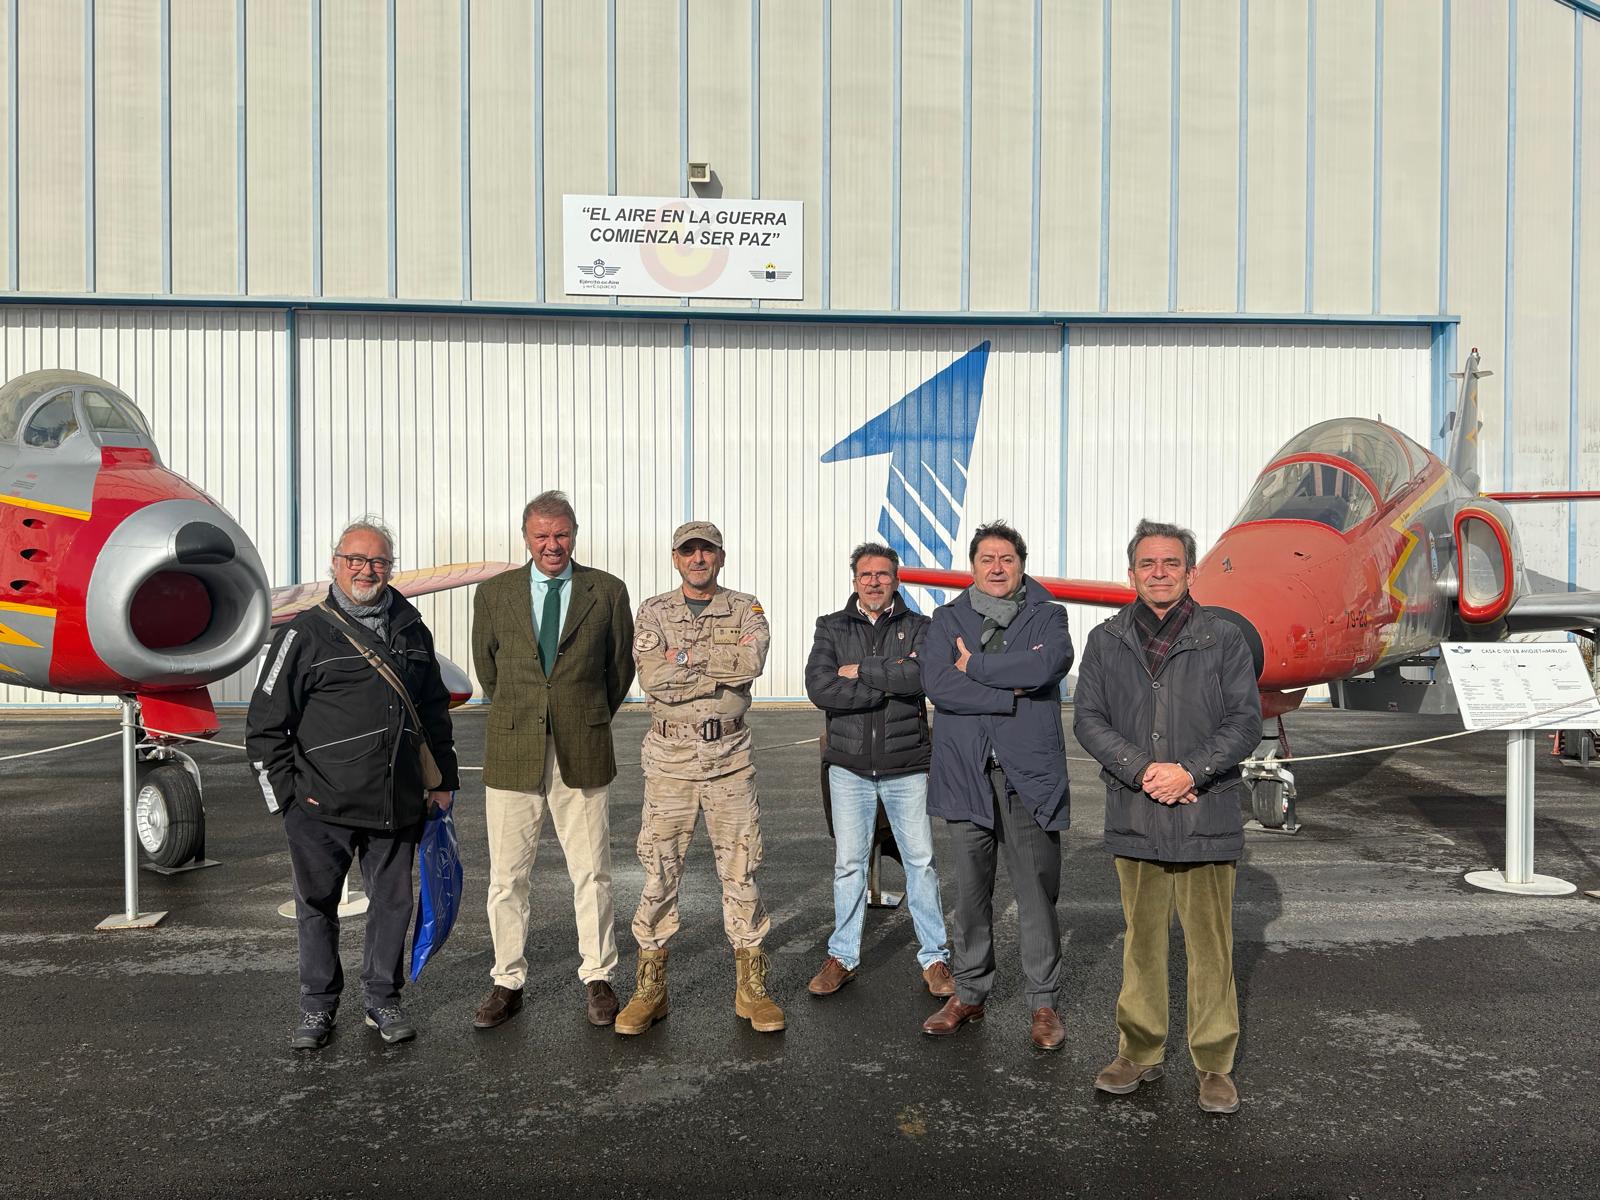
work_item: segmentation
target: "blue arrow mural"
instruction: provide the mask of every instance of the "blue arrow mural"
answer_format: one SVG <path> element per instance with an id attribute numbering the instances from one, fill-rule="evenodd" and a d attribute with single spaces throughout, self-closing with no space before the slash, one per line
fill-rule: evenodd
<path id="1" fill-rule="evenodd" d="M 886 493 L 878 524 L 879 535 L 900 555 L 903 565 L 950 569 L 955 559 L 970 461 L 979 418 L 990 343 L 986 340 L 928 379 L 824 453 L 821 462 L 832 463 L 885 454 L 890 455 Z M 911 608 L 917 607 L 911 597 L 904 596 Z"/>

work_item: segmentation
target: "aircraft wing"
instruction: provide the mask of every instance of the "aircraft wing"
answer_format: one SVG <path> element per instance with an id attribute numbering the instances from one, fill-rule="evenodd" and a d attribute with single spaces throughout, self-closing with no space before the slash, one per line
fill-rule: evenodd
<path id="1" fill-rule="evenodd" d="M 1119 608 L 1133 601 L 1136 597 L 1134 590 L 1126 585 L 1112 582 L 1042 577 L 1034 577 L 1057 600 L 1102 607 Z M 970 572 L 904 567 L 899 572 L 900 581 L 907 584 L 953 590 L 964 589 L 972 584 Z"/>
<path id="2" fill-rule="evenodd" d="M 501 562 L 479 562 L 437 566 L 396 573 L 389 584 L 407 598 L 479 583 L 514 568 L 516 564 Z M 329 584 L 324 580 L 276 588 L 271 591 L 271 624 L 277 627 L 319 603 L 326 597 Z"/>
<path id="3" fill-rule="evenodd" d="M 1504 618 L 1511 633 L 1595 629 L 1600 628 L 1600 591 L 1550 591 L 1525 595 L 1516 600 Z"/>

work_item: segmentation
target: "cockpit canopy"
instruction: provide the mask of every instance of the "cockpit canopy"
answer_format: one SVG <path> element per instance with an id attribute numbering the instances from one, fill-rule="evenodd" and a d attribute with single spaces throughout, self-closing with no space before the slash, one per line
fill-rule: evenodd
<path id="1" fill-rule="evenodd" d="M 1384 424 L 1359 418 L 1342 418 L 1316 424 L 1289 441 L 1258 480 L 1234 524 L 1268 520 L 1297 520 L 1317 522 L 1344 533 L 1359 524 L 1425 469 L 1428 455 L 1419 445 Z"/>
<path id="2" fill-rule="evenodd" d="M 0 448 L 9 444 L 28 449 L 55 449 L 82 433 L 96 446 L 134 446 L 156 451 L 154 441 L 144 417 L 127 396 L 96 376 L 65 370 L 47 370 L 28 373 L 0 386 Z"/>

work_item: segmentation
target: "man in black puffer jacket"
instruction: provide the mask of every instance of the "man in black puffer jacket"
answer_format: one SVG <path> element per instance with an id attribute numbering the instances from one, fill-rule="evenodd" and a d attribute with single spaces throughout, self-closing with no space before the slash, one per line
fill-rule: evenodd
<path id="1" fill-rule="evenodd" d="M 831 995 L 856 976 L 866 905 L 868 867 L 880 801 L 888 817 L 905 871 L 908 904 L 918 939 L 923 981 L 934 996 L 950 996 L 954 989 L 926 802 L 931 743 L 918 653 L 930 621 L 907 607 L 897 591 L 899 556 L 888 546 L 869 542 L 856 548 L 851 557 L 852 594 L 842 610 L 819 618 L 806 672 L 807 694 L 828 718 L 823 759 L 827 765 L 836 847 L 834 883 L 835 925 L 825 962 L 807 988 L 815 996 Z"/>
<path id="2" fill-rule="evenodd" d="M 302 613 L 277 633 L 252 694 L 245 741 L 269 810 L 282 815 L 293 872 L 299 947 L 300 1019 L 290 1038 L 294 1049 L 319 1049 L 331 1035 L 343 980 L 338 949 L 338 906 L 343 880 L 358 855 L 368 901 L 362 973 L 367 1023 L 387 1042 L 409 1041 L 417 1032 L 399 1009 L 403 953 L 412 915 L 413 866 L 428 804 L 447 810 L 459 785 L 448 701 L 431 635 L 413 606 L 387 584 L 394 566 L 393 538 L 376 520 L 364 519 L 349 526 L 340 537 L 332 558 L 333 583 L 326 602 Z M 428 791 L 419 750 L 426 741 L 441 777 Z M 410 704 L 371 663 L 368 654 L 380 661 L 406 689 Z"/>

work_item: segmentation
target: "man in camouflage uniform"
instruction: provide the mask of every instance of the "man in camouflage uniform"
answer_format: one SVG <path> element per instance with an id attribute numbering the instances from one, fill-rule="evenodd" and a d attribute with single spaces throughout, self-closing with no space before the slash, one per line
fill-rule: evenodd
<path id="1" fill-rule="evenodd" d="M 764 987 L 770 963 L 760 946 L 771 925 L 752 875 L 763 857 L 750 732 L 744 720 L 751 704 L 751 686 L 764 669 L 771 634 L 761 605 L 754 596 L 721 588 L 717 581 L 725 560 L 723 536 L 714 524 L 692 521 L 677 528 L 672 539 L 672 560 L 683 586 L 644 601 L 637 617 L 633 650 L 640 684 L 648 697 L 652 724 L 640 750 L 645 792 L 637 850 L 646 878 L 632 928 L 640 948 L 635 995 L 614 1022 L 618 1034 L 640 1034 L 667 1014 L 666 943 L 679 926 L 677 899 L 682 866 L 698 814 L 703 811 L 722 887 L 725 931 L 736 956 L 735 1012 L 762 1033 L 784 1029 L 784 1013 Z"/>

